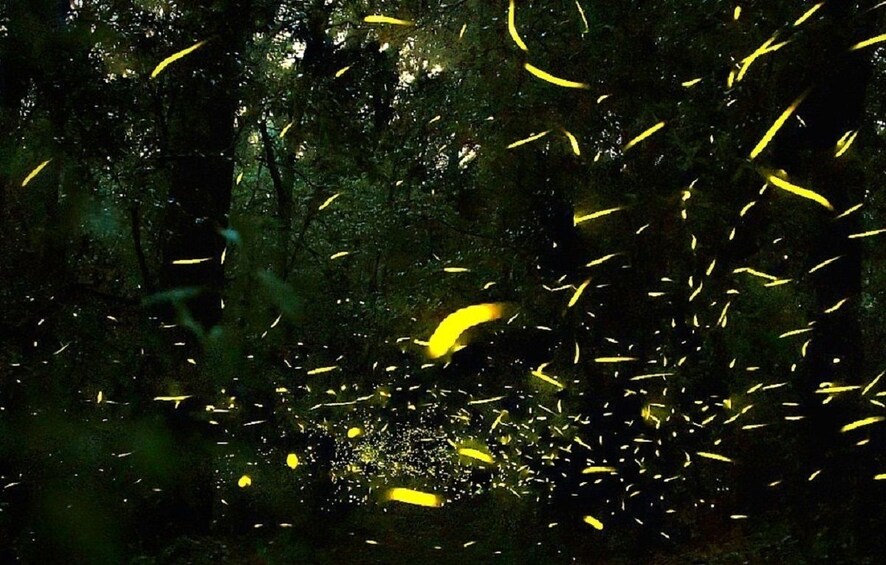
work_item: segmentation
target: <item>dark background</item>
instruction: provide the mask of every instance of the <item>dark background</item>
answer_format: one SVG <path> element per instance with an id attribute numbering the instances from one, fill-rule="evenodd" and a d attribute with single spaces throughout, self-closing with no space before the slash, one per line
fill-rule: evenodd
<path id="1" fill-rule="evenodd" d="M 731 1 L 517 1 L 516 28 L 530 50 L 523 52 L 508 34 L 508 3 L 479 1 L 169 0 L 0 0 L 0 562 L 273 563 L 297 562 L 874 563 L 884 550 L 883 423 L 841 433 L 844 424 L 884 414 L 886 315 L 885 234 L 848 237 L 884 228 L 886 42 L 852 51 L 857 42 L 886 33 L 885 8 L 874 2 L 827 1 L 799 26 L 794 24 L 815 2 L 743 1 L 739 18 Z M 445 316 L 467 305 L 504 303 L 506 316 L 463 333 L 455 352 L 430 361 L 422 344 Z M 446 502 L 438 509 L 384 501 L 391 486 L 434 492 Z M 835 210 L 763 183 L 776 171 L 828 199 Z M 747 156 L 776 118 L 805 91 L 805 99 L 758 158 Z M 525 62 L 588 87 L 561 88 L 526 73 Z M 489 466 L 456 454 L 456 445 L 485 450 L 497 460 Z M 200 41 L 206 42 L 150 78 L 160 61 Z M 744 60 L 768 40 L 779 49 L 759 55 L 737 81 Z M 371 13 L 410 20 L 411 26 L 365 23 Z M 666 127 L 625 152 L 627 142 L 662 120 Z M 619 211 L 575 225 L 574 218 L 614 207 Z M 531 375 L 542 364 L 562 389 Z M 838 158 L 838 140 L 856 133 L 854 144 Z M 616 467 L 618 473 L 582 474 L 591 465 Z M 517 141 L 550 129 L 540 140 L 509 149 Z M 588 514 L 605 523 L 601 532 L 582 521 Z M 574 306 L 567 306 L 578 286 L 591 279 Z M 633 357 L 615 365 L 595 358 Z"/>

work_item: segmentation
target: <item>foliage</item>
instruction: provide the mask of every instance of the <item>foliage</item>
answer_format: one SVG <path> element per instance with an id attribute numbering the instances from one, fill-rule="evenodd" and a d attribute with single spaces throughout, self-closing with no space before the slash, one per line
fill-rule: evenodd
<path id="1" fill-rule="evenodd" d="M 883 412 L 875 377 L 883 370 L 883 234 L 848 238 L 884 227 L 882 94 L 886 64 L 882 47 L 848 48 L 882 32 L 883 8 L 872 2 L 826 2 L 799 26 L 794 22 L 815 4 L 796 1 L 746 3 L 709 2 L 517 1 L 515 22 L 528 53 L 510 39 L 506 1 L 322 0 L 4 0 L 0 5 L 0 88 L 4 137 L 0 144 L 0 336 L 0 559 L 112 562 L 484 560 L 499 551 L 507 561 L 763 560 L 873 562 L 882 518 L 883 432 L 877 424 L 843 435 L 841 425 Z M 446 358 L 431 363 L 422 344 L 446 315 L 466 305 L 506 303 L 508 316 L 469 330 Z M 433 491 L 447 500 L 441 509 L 402 507 L 380 499 L 391 485 Z M 835 212 L 764 183 L 778 169 L 835 204 Z M 809 95 L 759 158 L 747 155 L 778 115 L 807 88 Z M 561 88 L 527 73 L 526 62 L 589 88 Z M 455 445 L 489 450 L 497 463 L 489 467 L 457 456 Z M 736 77 L 750 54 L 772 37 L 786 44 L 753 60 L 741 82 Z M 199 42 L 205 43 L 149 78 L 159 62 Z M 845 155 L 834 157 L 837 140 L 854 130 L 859 137 Z M 410 20 L 409 26 L 366 23 L 370 13 Z M 581 474 L 590 465 L 616 465 L 618 475 Z M 661 121 L 664 127 L 627 150 L 628 142 Z M 604 521 L 602 533 L 582 524 L 584 514 Z M 821 395 L 830 384 L 857 387 L 846 393 Z M 699 452 L 724 454 L 735 463 L 705 459 Z M 287 453 L 299 454 L 297 469 L 284 466 Z M 575 219 L 602 210 L 613 212 L 580 223 Z M 547 130 L 537 141 L 508 146 Z"/>

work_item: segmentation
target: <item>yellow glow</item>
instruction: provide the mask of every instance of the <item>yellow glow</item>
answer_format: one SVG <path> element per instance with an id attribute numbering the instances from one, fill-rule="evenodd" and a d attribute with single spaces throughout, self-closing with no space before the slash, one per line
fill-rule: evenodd
<path id="1" fill-rule="evenodd" d="M 852 391 L 862 388 L 858 385 L 847 385 L 845 386 L 827 386 L 816 390 L 815 392 L 819 394 L 832 394 Z"/>
<path id="2" fill-rule="evenodd" d="M 886 41 L 886 34 L 882 34 L 869 39 L 858 43 L 852 46 L 850 50 L 856 50 L 864 48 L 882 42 Z"/>
<path id="3" fill-rule="evenodd" d="M 880 229 L 874 230 L 866 232 L 851 234 L 847 237 L 850 239 L 854 239 L 868 237 L 881 234 L 886 233 L 886 228 L 882 228 Z"/>
<path id="4" fill-rule="evenodd" d="M 763 278 L 773 281 L 779 280 L 778 277 L 747 267 L 743 268 L 738 268 L 733 271 L 734 275 L 735 274 L 746 272 L 756 277 Z"/>
<path id="5" fill-rule="evenodd" d="M 307 371 L 307 375 L 314 375 L 321 374 L 333 371 L 339 368 L 337 365 L 335 366 L 326 366 L 313 369 Z"/>
<path id="6" fill-rule="evenodd" d="M 341 193 L 337 193 L 332 196 L 326 199 L 321 205 L 318 209 L 318 211 L 322 211 L 323 210 L 333 203 L 339 196 L 340 198 Z"/>
<path id="7" fill-rule="evenodd" d="M 600 363 L 616 363 L 637 361 L 639 358 L 629 357 L 599 357 L 594 359 L 595 362 Z"/>
<path id="8" fill-rule="evenodd" d="M 508 27 L 509 33 L 512 39 L 522 51 L 528 52 L 528 48 L 520 37 L 516 28 L 515 19 L 515 0 L 510 0 L 509 4 L 508 19 Z"/>
<path id="9" fill-rule="evenodd" d="M 578 9 L 581 18 L 584 26 L 583 34 L 589 32 L 589 25 L 584 11 L 582 7 L 577 0 L 574 1 Z"/>
<path id="10" fill-rule="evenodd" d="M 364 18 L 364 22 L 372 24 L 389 24 L 394 25 L 409 26 L 414 25 L 412 21 L 400 19 L 395 18 L 381 15 L 369 15 Z"/>
<path id="11" fill-rule="evenodd" d="M 799 106 L 805 98 L 809 91 L 807 90 L 796 99 L 776 120 L 753 149 L 750 153 L 750 159 L 755 159 L 768 145 L 777 133 Z"/>
<path id="12" fill-rule="evenodd" d="M 153 401 L 159 401 L 174 402 L 177 404 L 191 397 L 191 395 L 183 395 L 181 396 L 160 396 L 154 397 Z"/>
<path id="13" fill-rule="evenodd" d="M 787 41 L 774 45 L 772 45 L 778 34 L 776 33 L 765 42 L 752 53 L 744 59 L 742 60 L 742 64 L 735 78 L 735 82 L 741 82 L 752 64 L 761 56 L 778 50 L 791 42 Z"/>
<path id="14" fill-rule="evenodd" d="M 582 216 L 574 216 L 574 225 L 578 225 L 584 222 L 608 215 L 613 213 L 625 209 L 622 207 L 617 207 L 603 210 L 595 212 Z"/>
<path id="15" fill-rule="evenodd" d="M 523 67 L 530 73 L 540 79 L 555 85 L 567 88 L 586 89 L 590 88 L 589 84 L 569 80 L 557 77 L 546 72 L 526 62 Z"/>
<path id="16" fill-rule="evenodd" d="M 469 448 L 459 448 L 458 451 L 459 455 L 478 460 L 484 463 L 490 464 L 494 464 L 494 458 L 489 454 L 484 452 L 477 449 Z"/>
<path id="17" fill-rule="evenodd" d="M 824 4 L 824 2 L 819 2 L 807 11 L 794 22 L 793 26 L 796 27 L 801 25 L 805 22 L 817 12 Z"/>
<path id="18" fill-rule="evenodd" d="M 731 463 L 735 462 L 731 459 L 719 454 L 708 452 L 696 452 L 701 457 L 718 461 L 726 462 Z"/>
<path id="19" fill-rule="evenodd" d="M 572 150 L 575 155 L 580 157 L 581 153 L 577 138 L 570 132 L 564 129 L 563 132 L 567 137 L 571 145 Z"/>
<path id="20" fill-rule="evenodd" d="M 774 175 L 770 175 L 766 178 L 773 186 L 792 193 L 820 204 L 829 210 L 833 211 L 834 207 L 825 197 L 815 192 L 791 183 Z"/>
<path id="21" fill-rule="evenodd" d="M 554 378 L 548 375 L 543 372 L 544 368 L 550 363 L 544 363 L 530 373 L 531 375 L 536 377 L 540 379 L 559 388 L 565 388 L 564 385 Z"/>
<path id="22" fill-rule="evenodd" d="M 21 187 L 25 187 L 52 161 L 50 159 L 43 162 L 30 172 L 25 179 L 21 182 Z"/>
<path id="23" fill-rule="evenodd" d="M 624 147 L 623 151 L 627 151 L 634 146 L 648 138 L 666 126 L 666 122 L 662 121 L 649 128 L 636 137 L 629 141 Z"/>
<path id="24" fill-rule="evenodd" d="M 835 158 L 838 158 L 845 154 L 857 138 L 858 131 L 853 131 L 849 130 L 838 142 L 835 151 Z"/>
<path id="25" fill-rule="evenodd" d="M 613 254 L 609 254 L 594 260 L 585 265 L 585 267 L 591 267 L 599 265 L 619 255 L 619 253 L 615 253 Z"/>
<path id="26" fill-rule="evenodd" d="M 392 501 L 396 501 L 414 505 L 429 507 L 438 507 L 442 506 L 442 497 L 437 495 L 406 488 L 390 488 L 385 495 L 386 500 Z"/>
<path id="27" fill-rule="evenodd" d="M 470 306 L 460 309 L 446 317 L 438 326 L 428 342 L 427 354 L 432 359 L 436 359 L 446 354 L 454 345 L 463 332 L 472 327 L 483 323 L 499 319 L 503 314 L 503 303 L 488 303 Z"/>
<path id="28" fill-rule="evenodd" d="M 204 45 L 206 42 L 205 40 L 199 42 L 168 57 L 159 63 L 151 73 L 151 79 L 155 78 L 170 64 L 192 53 Z"/>
<path id="29" fill-rule="evenodd" d="M 574 306 L 588 285 L 591 279 L 587 279 L 582 283 L 578 287 L 568 303 L 567 308 L 570 308 Z"/>
<path id="30" fill-rule="evenodd" d="M 582 472 L 582 474 L 611 473 L 616 472 L 616 468 L 609 466 L 591 466 L 586 468 Z"/>
<path id="31" fill-rule="evenodd" d="M 880 416 L 875 416 L 852 422 L 843 426 L 841 429 L 841 432 L 846 432 L 854 430 L 864 426 L 870 425 L 875 423 L 882 422 L 886 417 Z"/>
<path id="32" fill-rule="evenodd" d="M 796 335 L 807 333 L 814 330 L 811 328 L 805 328 L 801 329 L 793 330 L 780 334 L 779 338 L 784 338 Z"/>
<path id="33" fill-rule="evenodd" d="M 531 142 L 539 139 L 547 135 L 551 131 L 549 130 L 536 134 L 514 142 L 507 146 L 507 149 L 512 149 Z"/>

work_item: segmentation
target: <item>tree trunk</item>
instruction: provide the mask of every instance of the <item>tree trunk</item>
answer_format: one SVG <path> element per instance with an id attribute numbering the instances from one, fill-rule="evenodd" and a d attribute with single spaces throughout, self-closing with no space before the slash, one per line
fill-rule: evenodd
<path id="1" fill-rule="evenodd" d="M 221 231 L 227 228 L 233 186 L 235 115 L 239 99 L 237 86 L 238 64 L 234 54 L 241 51 L 247 32 L 227 29 L 231 22 L 242 21 L 239 9 L 216 10 L 215 21 L 202 20 L 205 27 L 217 31 L 202 48 L 168 68 L 161 77 L 172 92 L 169 113 L 169 188 L 162 248 L 161 287 L 167 289 L 189 287 L 199 289 L 199 294 L 185 302 L 190 314 L 203 329 L 218 325 L 222 315 L 221 295 L 224 284 L 224 269 L 221 258 L 226 243 Z"/>
<path id="2" fill-rule="evenodd" d="M 279 222 L 278 233 L 277 268 L 279 277 L 285 277 L 288 257 L 289 244 L 292 226 L 292 214 L 293 208 L 291 183 L 287 184 L 282 175 L 277 160 L 273 139 L 270 134 L 265 121 L 262 118 L 259 122 L 259 130 L 261 135 L 266 161 L 275 191 L 277 202 L 277 213 Z"/>
<path id="3" fill-rule="evenodd" d="M 798 461 L 802 474 L 820 469 L 832 478 L 828 487 L 812 498 L 800 494 L 801 514 L 813 521 L 810 536 L 837 520 L 851 537 L 864 536 L 870 497 L 857 496 L 871 479 L 862 457 L 858 458 L 849 437 L 840 433 L 840 426 L 858 418 L 858 406 L 843 398 L 825 405 L 815 391 L 823 381 L 842 385 L 863 384 L 865 377 L 859 307 L 862 278 L 862 253 L 858 240 L 847 238 L 849 234 L 861 231 L 859 213 L 835 220 L 837 214 L 864 200 L 864 171 L 849 157 L 835 158 L 834 147 L 844 133 L 862 128 L 866 94 L 871 74 L 871 50 L 849 51 L 849 46 L 875 33 L 875 23 L 869 18 L 859 19 L 850 13 L 853 3 L 826 3 L 825 15 L 830 21 L 814 35 L 801 59 L 813 63 L 790 71 L 779 78 L 802 89 L 808 86 L 813 89 L 796 112 L 806 127 L 785 128 L 785 135 L 776 138 L 772 162 L 827 198 L 834 206 L 836 213 L 821 212 L 817 215 L 809 244 L 808 269 L 832 257 L 841 257 L 837 262 L 809 276 L 814 295 L 811 317 L 815 322 L 804 371 L 794 381 L 802 397 L 806 417 Z M 832 315 L 823 313 L 842 299 L 850 300 Z M 825 503 L 824 513 L 817 503 Z M 851 516 L 842 514 L 851 508 Z"/>

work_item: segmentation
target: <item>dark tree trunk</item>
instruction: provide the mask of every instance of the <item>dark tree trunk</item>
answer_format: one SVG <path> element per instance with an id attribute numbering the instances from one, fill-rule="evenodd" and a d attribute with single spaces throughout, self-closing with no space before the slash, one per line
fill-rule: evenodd
<path id="1" fill-rule="evenodd" d="M 850 17 L 848 3 L 837 3 L 828 14 L 831 20 L 825 39 L 814 42 L 809 48 L 816 53 L 815 64 L 804 70 L 801 77 L 782 77 L 813 88 L 797 112 L 806 127 L 789 129 L 781 141 L 776 137 L 773 164 L 788 171 L 793 178 L 804 179 L 810 188 L 824 195 L 839 213 L 864 199 L 864 173 L 847 158 L 837 159 L 833 150 L 843 133 L 862 127 L 866 93 L 871 73 L 870 52 L 847 50 L 861 30 L 857 29 L 857 21 Z M 861 289 L 861 251 L 857 240 L 849 239 L 847 235 L 860 231 L 859 213 L 835 220 L 835 214 L 823 211 L 816 216 L 807 269 L 832 257 L 842 257 L 836 263 L 811 275 L 815 296 L 816 322 L 808 357 L 808 382 L 804 388 L 807 392 L 814 391 L 820 381 L 851 382 L 858 379 L 862 368 L 861 332 L 857 307 Z M 845 298 L 851 301 L 833 315 L 824 315 L 823 311 Z M 820 406 L 820 399 L 809 396 L 810 406 Z M 832 406 L 821 413 L 836 414 Z"/>
<path id="2" fill-rule="evenodd" d="M 154 285 L 150 275 L 145 254 L 143 249 L 141 235 L 142 224 L 141 219 L 141 204 L 137 202 L 130 207 L 130 226 L 134 251 L 136 255 L 137 262 L 142 280 L 144 290 L 149 293 L 153 292 Z"/>
<path id="3" fill-rule="evenodd" d="M 222 318 L 222 294 L 225 284 L 222 256 L 227 244 L 223 231 L 227 228 L 234 181 L 235 117 L 240 100 L 240 57 L 255 28 L 251 1 L 205 0 L 188 4 L 187 13 L 183 18 L 177 43 L 183 48 L 201 39 L 207 42 L 202 47 L 171 65 L 156 79 L 168 97 L 167 123 L 159 126 L 168 136 L 167 156 L 169 188 L 161 239 L 162 259 L 159 281 L 161 289 L 191 288 L 199 291 L 183 303 L 195 324 L 205 331 L 217 326 Z M 166 516 L 162 510 L 153 516 L 154 522 L 187 523 L 191 534 L 205 534 L 212 525 L 216 495 L 213 488 L 213 456 L 210 432 L 197 414 L 199 404 L 191 404 L 167 414 L 165 423 L 180 445 L 175 460 L 183 474 L 169 494 L 177 506 Z M 208 397 L 213 387 L 213 369 L 208 367 L 195 375 L 181 357 L 180 373 L 188 381 L 187 390 L 199 398 Z"/>
<path id="4" fill-rule="evenodd" d="M 217 31 L 202 48 L 168 68 L 161 77 L 172 92 L 169 113 L 169 188 L 162 248 L 161 287 L 166 289 L 187 287 L 199 289 L 199 294 L 189 300 L 186 305 L 192 318 L 205 329 L 221 322 L 221 295 L 224 284 L 224 269 L 221 258 L 226 243 L 221 231 L 227 228 L 233 184 L 234 121 L 238 102 L 238 63 L 236 58 L 246 37 L 245 26 L 239 31 L 226 28 L 238 20 L 243 25 L 241 10 L 229 9 L 216 11 L 214 21 L 202 21 L 203 26 Z M 206 259 L 206 261 L 185 264 L 176 261 Z"/>
<path id="5" fill-rule="evenodd" d="M 274 147 L 274 141 L 268 130 L 266 122 L 262 119 L 259 124 L 266 161 L 275 191 L 277 204 L 279 243 L 277 262 L 278 275 L 285 277 L 289 250 L 289 243 L 291 234 L 293 205 L 292 196 L 292 185 L 286 181 L 281 173 Z"/>
<path id="6" fill-rule="evenodd" d="M 827 24 L 814 34 L 802 59 L 812 62 L 781 77 L 781 81 L 812 90 L 797 112 L 805 127 L 787 127 L 784 136 L 776 137 L 772 164 L 788 171 L 793 178 L 801 179 L 813 190 L 825 196 L 834 206 L 836 214 L 821 210 L 816 217 L 809 243 L 810 253 L 806 270 L 832 257 L 842 257 L 833 264 L 809 276 L 814 295 L 814 328 L 804 370 L 794 383 L 801 392 L 806 417 L 798 461 L 802 474 L 820 469 L 830 477 L 829 485 L 815 501 L 825 501 L 836 516 L 825 514 L 805 494 L 800 494 L 801 514 L 814 522 L 809 535 L 828 527 L 827 522 L 838 521 L 846 534 L 861 539 L 865 536 L 869 497 L 858 497 L 870 479 L 849 437 L 840 433 L 841 426 L 859 417 L 858 406 L 843 397 L 825 405 L 816 390 L 823 381 L 844 385 L 863 384 L 865 378 L 862 334 L 859 311 L 862 282 L 862 254 L 858 240 L 847 238 L 849 234 L 862 231 L 859 213 L 835 220 L 837 214 L 864 200 L 864 171 L 850 158 L 835 158 L 834 149 L 839 138 L 846 132 L 862 128 L 866 94 L 872 70 L 870 50 L 849 51 L 849 46 L 875 33 L 876 27 L 871 20 L 851 13 L 854 3 L 838 2 L 825 4 Z M 850 301 L 835 313 L 823 313 L 843 298 Z M 850 515 L 844 515 L 840 509 L 851 509 Z M 802 202 L 797 205 L 816 205 Z"/>

